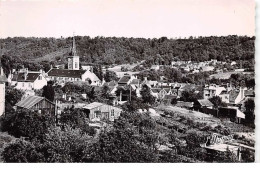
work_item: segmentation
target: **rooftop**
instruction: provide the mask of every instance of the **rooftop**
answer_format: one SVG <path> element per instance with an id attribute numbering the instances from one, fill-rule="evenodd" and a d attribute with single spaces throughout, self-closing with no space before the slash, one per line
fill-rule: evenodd
<path id="1" fill-rule="evenodd" d="M 36 104 L 45 99 L 51 103 L 53 104 L 55 104 L 51 102 L 44 97 L 34 96 L 29 96 L 27 97 L 16 104 L 16 106 L 24 108 L 29 109 L 35 105 Z"/>
<path id="2" fill-rule="evenodd" d="M 92 102 L 94 103 L 91 103 L 83 107 L 85 109 L 91 109 L 104 105 L 103 103 L 96 102 Z"/>
<path id="3" fill-rule="evenodd" d="M 131 78 L 131 76 L 130 75 L 126 75 L 121 78 L 120 79 L 118 82 L 119 83 L 127 83 Z"/>
<path id="4" fill-rule="evenodd" d="M 214 105 L 207 99 L 202 99 L 198 100 L 198 101 L 201 106 L 206 106 L 209 107 Z"/>
<path id="5" fill-rule="evenodd" d="M 27 75 L 26 79 L 25 77 L 25 73 L 18 73 L 17 79 L 18 83 L 19 81 L 26 82 L 32 82 L 36 80 L 40 74 L 41 73 L 30 73 L 30 71 Z"/>
<path id="6" fill-rule="evenodd" d="M 87 71 L 83 70 L 77 70 L 61 69 L 53 69 L 55 68 L 51 69 L 48 73 L 48 76 L 64 77 L 75 78 L 81 78 L 81 76 Z"/>

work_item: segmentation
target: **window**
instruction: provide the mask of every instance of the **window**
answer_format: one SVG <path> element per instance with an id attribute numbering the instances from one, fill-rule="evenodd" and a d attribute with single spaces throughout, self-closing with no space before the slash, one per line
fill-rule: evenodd
<path id="1" fill-rule="evenodd" d="M 75 62 L 75 68 L 78 68 L 78 64 L 79 63 Z"/>
<path id="2" fill-rule="evenodd" d="M 38 79 L 41 80 L 42 80 L 42 76 L 39 76 Z"/>

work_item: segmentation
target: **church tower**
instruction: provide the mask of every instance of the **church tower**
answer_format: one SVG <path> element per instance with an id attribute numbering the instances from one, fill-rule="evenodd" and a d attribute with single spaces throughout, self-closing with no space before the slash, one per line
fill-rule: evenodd
<path id="1" fill-rule="evenodd" d="M 0 59 L 0 116 L 4 114 L 5 110 L 5 82 L 7 82 L 7 80 L 5 74 L 4 74 L 1 62 L 1 56 Z"/>
<path id="2" fill-rule="evenodd" d="M 73 36 L 73 40 L 71 49 L 70 53 L 68 57 L 68 69 L 71 70 L 79 70 L 79 56 L 77 56 L 76 49 L 76 47 L 74 35 Z"/>

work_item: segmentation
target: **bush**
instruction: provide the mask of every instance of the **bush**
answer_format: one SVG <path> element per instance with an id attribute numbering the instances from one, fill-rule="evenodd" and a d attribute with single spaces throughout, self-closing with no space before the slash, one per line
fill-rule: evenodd
<path id="1" fill-rule="evenodd" d="M 25 137 L 29 139 L 30 140 L 39 139 L 37 140 L 42 140 L 44 135 L 47 131 L 48 127 L 49 127 L 54 124 L 54 120 L 52 117 L 42 114 L 41 115 L 35 112 L 24 110 L 19 111 L 15 112 L 15 114 L 10 114 L 3 119 L 3 131 L 7 131 L 10 134 L 16 137 Z"/>
<path id="2" fill-rule="evenodd" d="M 4 162 L 42 162 L 43 158 L 43 156 L 41 153 L 37 152 L 35 147 L 33 144 L 22 139 L 17 139 L 16 141 L 10 144 L 6 147 L 5 146 L 3 153 L 2 151 L 2 155 Z"/>

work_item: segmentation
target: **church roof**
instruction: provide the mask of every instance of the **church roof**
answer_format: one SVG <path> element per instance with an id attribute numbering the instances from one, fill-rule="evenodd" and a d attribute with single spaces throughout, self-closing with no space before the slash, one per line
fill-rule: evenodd
<path id="1" fill-rule="evenodd" d="M 83 70 L 77 70 L 61 69 L 53 69 L 55 68 L 51 69 L 48 73 L 47 72 L 48 76 L 62 77 L 75 78 L 81 78 L 81 76 L 87 71 Z"/>
<path id="2" fill-rule="evenodd" d="M 74 36 L 73 35 L 73 40 L 71 49 L 70 54 L 72 56 L 77 56 L 76 49 L 76 45 Z"/>

